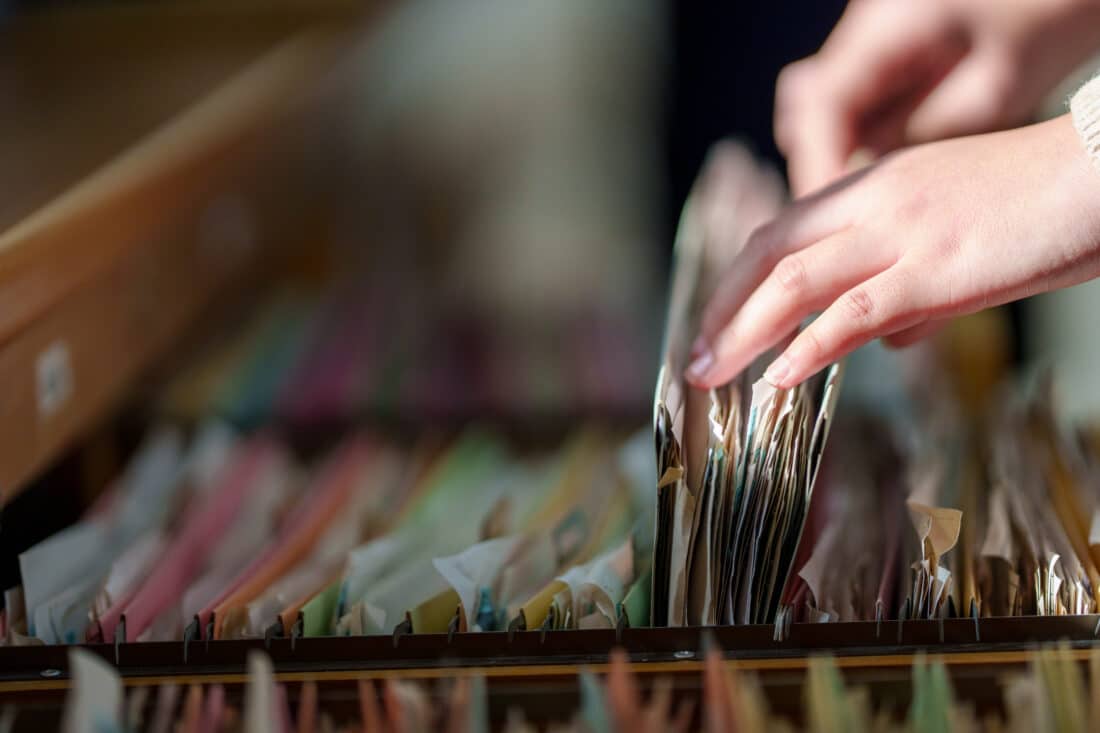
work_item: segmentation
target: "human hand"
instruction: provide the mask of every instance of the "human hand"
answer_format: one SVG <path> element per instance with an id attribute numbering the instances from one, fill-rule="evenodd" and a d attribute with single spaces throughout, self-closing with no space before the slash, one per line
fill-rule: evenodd
<path id="1" fill-rule="evenodd" d="M 877 156 L 906 145 L 1012 127 L 1026 123 L 1046 94 L 1100 47 L 1100 1 L 1087 0 L 853 0 L 819 53 L 784 68 L 777 82 L 774 128 L 777 144 L 788 160 L 788 171 L 794 195 L 801 196 L 831 182 L 844 173 L 853 154 L 863 149 Z"/>
<path id="2" fill-rule="evenodd" d="M 788 389 L 877 336 L 901 344 L 913 340 L 940 321 L 1044 291 L 1076 284 L 1100 275 L 1100 172 L 1092 164 L 1068 114 L 1051 121 L 1014 130 L 928 144 L 896 152 L 814 194 L 794 202 L 775 219 L 755 231 L 732 264 L 704 313 L 687 380 L 702 389 L 722 385 L 799 326 L 810 314 L 822 311 L 769 367 L 764 377 L 777 387 Z"/>

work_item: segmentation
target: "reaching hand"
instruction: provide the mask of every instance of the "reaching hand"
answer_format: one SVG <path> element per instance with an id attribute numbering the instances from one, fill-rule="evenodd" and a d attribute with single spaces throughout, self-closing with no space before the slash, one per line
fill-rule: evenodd
<path id="1" fill-rule="evenodd" d="M 844 173 L 853 154 L 863 149 L 876 156 L 910 144 L 1008 128 L 1026 123 L 1046 94 L 1100 47 L 1100 3 L 1095 0 L 853 0 L 820 52 L 784 69 L 777 83 L 775 125 L 776 142 L 787 158 L 793 193 L 798 197 L 826 185 Z"/>
<path id="2" fill-rule="evenodd" d="M 754 232 L 733 262 L 705 311 L 687 379 L 699 388 L 725 383 L 791 332 L 812 313 L 822 312 L 772 364 L 764 376 L 777 387 L 789 388 L 877 336 L 901 343 L 917 338 L 942 319 L 976 311 L 1040 292 L 1082 282 L 1100 274 L 1100 171 L 1093 166 L 1067 114 L 1049 122 L 1008 131 L 927 144 L 888 155 L 880 161 L 788 206 L 778 217 Z"/>

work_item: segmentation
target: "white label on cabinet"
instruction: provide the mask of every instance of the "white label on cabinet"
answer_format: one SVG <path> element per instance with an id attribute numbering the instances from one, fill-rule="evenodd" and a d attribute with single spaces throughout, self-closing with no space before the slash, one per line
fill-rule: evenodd
<path id="1" fill-rule="evenodd" d="M 74 383 L 70 351 L 65 341 L 55 341 L 39 354 L 36 363 L 36 377 L 37 399 L 39 417 L 43 419 L 53 416 L 65 405 L 72 396 Z"/>

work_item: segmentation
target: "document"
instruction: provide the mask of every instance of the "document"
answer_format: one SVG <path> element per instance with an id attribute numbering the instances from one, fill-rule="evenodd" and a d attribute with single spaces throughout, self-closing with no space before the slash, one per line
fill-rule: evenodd
<path id="1" fill-rule="evenodd" d="M 713 242 L 707 235 L 706 219 L 717 204 L 706 197 L 709 178 L 704 174 L 684 207 L 677 235 L 663 358 L 655 392 L 654 427 L 657 473 L 652 597 L 654 625 L 702 625 L 720 623 L 767 623 L 774 620 L 794 561 L 840 389 L 842 366 L 833 365 L 792 390 L 780 391 L 760 379 L 766 363 L 763 358 L 728 384 L 707 392 L 690 387 L 682 377 L 703 308 L 712 293 L 717 275 L 744 242 Z"/>

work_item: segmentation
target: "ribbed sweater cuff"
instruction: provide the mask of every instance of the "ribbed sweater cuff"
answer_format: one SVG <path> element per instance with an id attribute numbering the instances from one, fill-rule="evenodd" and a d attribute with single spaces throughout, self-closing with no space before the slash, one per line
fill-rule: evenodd
<path id="1" fill-rule="evenodd" d="M 1097 75 L 1081 87 L 1070 99 L 1069 105 L 1074 125 L 1094 165 L 1100 170 L 1100 75 Z"/>

